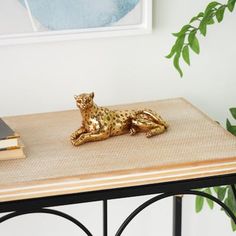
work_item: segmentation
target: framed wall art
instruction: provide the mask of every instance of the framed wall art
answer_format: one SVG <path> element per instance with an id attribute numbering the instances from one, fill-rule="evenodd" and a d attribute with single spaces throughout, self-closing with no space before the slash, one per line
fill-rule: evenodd
<path id="1" fill-rule="evenodd" d="M 128 35 L 133 35 L 150 33 L 152 28 L 152 0 L 65 0 L 0 0 L 0 45 L 18 43 L 37 42 L 61 40 L 82 39 L 88 38 L 105 37 Z"/>

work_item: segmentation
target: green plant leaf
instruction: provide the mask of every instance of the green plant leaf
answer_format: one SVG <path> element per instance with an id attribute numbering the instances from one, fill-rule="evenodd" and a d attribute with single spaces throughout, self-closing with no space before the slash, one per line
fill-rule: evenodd
<path id="1" fill-rule="evenodd" d="M 227 203 L 229 208 L 233 211 L 235 211 L 236 207 L 236 203 L 232 188 L 230 187 L 229 186 L 228 193 L 227 199 L 228 199 Z"/>
<path id="2" fill-rule="evenodd" d="M 223 187 L 218 187 L 218 189 L 217 196 L 220 201 L 223 201 L 224 200 L 227 188 Z"/>
<path id="3" fill-rule="evenodd" d="M 199 188 L 197 189 L 194 190 L 200 191 L 204 190 L 204 188 Z"/>
<path id="4" fill-rule="evenodd" d="M 215 22 L 213 18 L 210 18 L 207 23 L 209 25 L 216 23 Z"/>
<path id="5" fill-rule="evenodd" d="M 179 64 L 180 54 L 176 54 L 173 61 L 174 66 L 179 73 L 182 78 L 183 74 L 183 73 L 181 69 Z"/>
<path id="6" fill-rule="evenodd" d="M 232 127 L 229 129 L 227 130 L 235 136 L 236 136 L 236 126 L 230 126 Z"/>
<path id="7" fill-rule="evenodd" d="M 236 126 L 231 125 L 230 121 L 227 119 L 226 122 L 226 126 L 228 131 L 234 135 L 236 136 Z"/>
<path id="8" fill-rule="evenodd" d="M 182 56 L 185 62 L 189 65 L 190 65 L 189 50 L 189 48 L 187 44 L 185 47 L 184 45 L 182 52 Z"/>
<path id="9" fill-rule="evenodd" d="M 184 25 L 178 33 L 173 33 L 172 35 L 176 36 L 174 37 L 179 37 L 184 34 L 191 28 L 192 28 L 192 26 L 188 24 L 189 25 Z"/>
<path id="10" fill-rule="evenodd" d="M 192 23 L 196 20 L 198 20 L 198 18 L 199 17 L 195 16 L 194 17 L 193 16 L 189 22 L 190 23 Z"/>
<path id="11" fill-rule="evenodd" d="M 232 126 L 228 118 L 226 121 L 226 127 L 228 131 L 229 131 L 229 130 Z"/>
<path id="12" fill-rule="evenodd" d="M 184 34 L 180 36 L 179 36 L 177 40 L 175 46 L 176 44 L 176 51 L 179 55 L 182 49 L 184 44 L 185 38 L 186 35 Z"/>
<path id="13" fill-rule="evenodd" d="M 199 26 L 199 29 L 201 33 L 202 33 L 205 37 L 207 29 L 207 25 L 212 24 L 214 23 L 214 19 L 213 19 L 215 12 L 214 14 L 214 9 L 213 9 L 211 10 L 210 10 L 206 12 L 205 13 L 203 18 Z"/>
<path id="14" fill-rule="evenodd" d="M 198 40 L 196 36 L 196 31 L 194 30 L 192 31 L 191 31 L 188 38 L 189 44 L 191 48 L 195 53 L 199 54 L 200 50 L 199 44 Z"/>
<path id="15" fill-rule="evenodd" d="M 193 19 L 190 20 L 190 24 L 191 23 L 203 17 L 205 15 L 203 14 L 205 13 L 201 12 L 196 16 L 191 18 Z"/>
<path id="16" fill-rule="evenodd" d="M 195 210 L 197 213 L 201 211 L 203 207 L 204 203 L 204 198 L 202 196 L 198 196 L 196 197 L 195 206 Z"/>
<path id="17" fill-rule="evenodd" d="M 213 201 L 212 200 L 207 198 L 206 201 L 207 199 L 208 206 L 211 208 L 209 209 L 213 209 L 214 205 Z M 208 194 L 212 195 L 211 189 L 210 188 L 206 188 L 204 192 Z"/>
<path id="18" fill-rule="evenodd" d="M 235 6 L 236 0 L 228 0 L 227 6 L 230 12 L 232 12 L 233 11 Z"/>
<path id="19" fill-rule="evenodd" d="M 176 52 L 176 45 L 173 45 L 173 46 L 170 52 L 166 57 L 166 58 L 170 59 Z"/>
<path id="20" fill-rule="evenodd" d="M 224 15 L 225 11 L 225 6 L 224 5 L 220 7 L 216 12 L 216 18 L 219 23 L 223 20 Z"/>
<path id="21" fill-rule="evenodd" d="M 223 201 L 225 205 L 229 206 L 228 202 L 228 198 L 227 198 Z M 230 216 L 227 211 L 226 212 L 224 208 L 221 208 L 221 211 L 222 209 L 229 218 Z"/>
<path id="22" fill-rule="evenodd" d="M 189 34 L 188 39 L 189 44 L 191 44 L 196 36 L 197 31 L 196 30 L 192 30 Z"/>
<path id="23" fill-rule="evenodd" d="M 199 29 L 202 35 L 205 36 L 206 36 L 207 30 L 207 25 L 205 23 L 201 23 L 199 26 Z"/>
<path id="24" fill-rule="evenodd" d="M 216 186 L 214 187 L 213 188 L 216 194 L 218 193 L 220 187 Z"/>
<path id="25" fill-rule="evenodd" d="M 236 211 L 236 197 L 234 193 L 234 191 L 231 185 L 229 187 L 229 194 L 232 199 L 231 199 L 233 203 L 233 209 L 231 210 Z M 235 188 L 235 183 L 234 186 Z"/>
<path id="26" fill-rule="evenodd" d="M 197 20 L 200 19 L 196 16 L 195 16 L 191 18 L 190 23 L 192 23 Z"/>
<path id="27" fill-rule="evenodd" d="M 208 12 L 213 10 L 216 6 L 223 5 L 221 3 L 214 1 L 210 3 L 209 3 L 206 8 L 205 11 L 205 13 L 209 13 Z"/>
<path id="28" fill-rule="evenodd" d="M 229 109 L 234 119 L 236 119 L 236 108 L 231 108 Z"/>
<path id="29" fill-rule="evenodd" d="M 201 12 L 196 16 L 199 18 L 203 17 L 205 15 L 203 14 L 205 13 Z"/>
<path id="30" fill-rule="evenodd" d="M 218 2 L 214 2 L 216 1 L 209 3 L 205 10 L 203 20 L 202 18 L 201 24 L 203 29 L 205 28 L 204 25 L 210 24 L 214 24 L 214 20 L 213 18 L 215 15 L 216 7 L 219 6 L 223 5 Z"/>
<path id="31" fill-rule="evenodd" d="M 231 220 L 231 227 L 233 231 L 236 231 L 236 225 L 232 219 Z"/>
<path id="32" fill-rule="evenodd" d="M 215 23 L 214 16 L 218 22 L 222 21 L 224 17 L 225 9 L 228 7 L 229 11 L 233 11 L 236 3 L 236 0 L 228 0 L 227 4 L 222 4 L 216 1 L 209 3 L 205 9 L 204 12 L 200 12 L 197 16 L 192 17 L 189 24 L 184 25 L 179 32 L 172 34 L 177 38 L 175 44 L 172 48 L 170 52 L 166 57 L 170 59 L 174 56 L 173 63 L 175 67 L 178 71 L 182 78 L 183 73 L 180 67 L 180 56 L 182 55 L 183 60 L 188 64 L 190 64 L 190 60 L 189 47 L 197 54 L 201 53 L 200 52 L 200 48 L 198 39 L 196 35 L 199 31 L 202 35 L 206 36 L 207 32 L 207 26 Z M 230 132 L 236 135 L 235 126 L 230 126 Z M 195 21 L 200 21 L 198 27 L 190 24 Z M 187 34 L 188 36 L 188 42 L 185 42 Z M 188 50 L 184 45 L 189 45 Z"/>

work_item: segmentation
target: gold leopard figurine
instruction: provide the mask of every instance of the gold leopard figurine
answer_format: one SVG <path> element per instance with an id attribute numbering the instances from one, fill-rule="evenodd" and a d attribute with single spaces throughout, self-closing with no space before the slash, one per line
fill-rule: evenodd
<path id="1" fill-rule="evenodd" d="M 77 106 L 80 110 L 82 117 L 82 126 L 71 135 L 71 141 L 74 146 L 78 146 L 88 142 L 104 140 L 110 137 L 127 133 L 133 135 L 138 132 L 142 131 L 146 132 L 146 137 L 151 137 L 162 133 L 166 131 L 168 127 L 167 122 L 162 119 L 160 115 L 158 115 L 151 110 L 111 110 L 107 108 L 98 106 L 93 102 L 94 93 L 85 93 L 83 94 L 74 96 Z"/>

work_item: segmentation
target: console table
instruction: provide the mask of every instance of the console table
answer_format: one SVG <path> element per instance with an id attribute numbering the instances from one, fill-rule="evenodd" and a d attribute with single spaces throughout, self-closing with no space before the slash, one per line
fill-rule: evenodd
<path id="1" fill-rule="evenodd" d="M 116 232 L 115 236 L 120 236 L 132 219 L 144 209 L 159 200 L 169 197 L 174 197 L 173 211 L 174 217 L 173 236 L 181 236 L 181 195 L 185 194 L 198 195 L 209 198 L 224 208 L 236 224 L 236 217 L 226 205 L 216 198 L 206 193 L 194 190 L 198 188 L 221 185 L 231 185 L 236 197 L 236 191 L 233 184 L 236 183 L 236 138 L 183 98 L 115 106 L 115 109 L 151 108 L 161 114 L 170 124 L 168 131 L 161 135 L 147 139 L 142 132 L 134 136 L 125 135 L 114 137 L 101 142 L 88 143 L 78 147 L 73 147 L 70 142 L 69 137 L 72 132 L 80 126 L 81 118 L 79 110 L 67 111 L 11 117 L 5 117 L 4 120 L 21 135 L 25 147 L 26 159 L 7 161 L 0 161 L 0 212 L 11 212 L 0 218 L 0 223 L 20 215 L 35 213 L 41 213 L 58 215 L 72 222 L 82 229 L 86 235 L 91 236 L 90 230 L 78 220 L 63 212 L 51 209 L 48 207 L 78 203 L 103 200 L 103 222 L 104 236 L 108 235 L 107 228 L 108 224 L 107 209 L 107 202 L 112 199 L 150 194 L 159 194 L 141 205 L 130 214 Z"/>

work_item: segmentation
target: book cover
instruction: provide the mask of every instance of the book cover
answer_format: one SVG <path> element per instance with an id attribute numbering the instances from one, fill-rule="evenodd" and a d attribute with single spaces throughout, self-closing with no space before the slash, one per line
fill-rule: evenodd
<path id="1" fill-rule="evenodd" d="M 16 135 L 14 131 L 0 118 L 0 141 L 2 140 L 16 137 Z"/>

